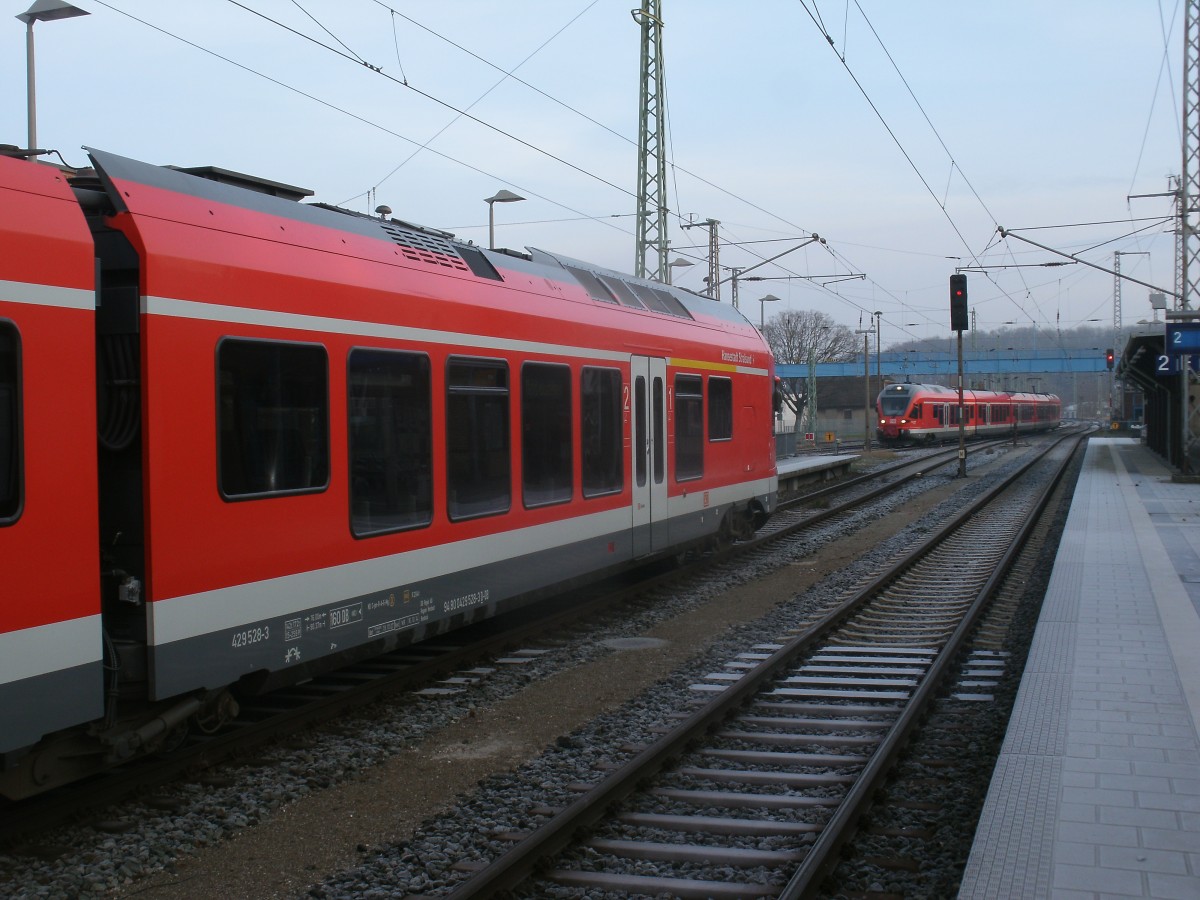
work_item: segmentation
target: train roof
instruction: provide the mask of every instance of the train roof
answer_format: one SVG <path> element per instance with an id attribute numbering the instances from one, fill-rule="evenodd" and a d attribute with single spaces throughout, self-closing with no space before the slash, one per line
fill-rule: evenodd
<path id="1" fill-rule="evenodd" d="M 1048 393 L 974 390 L 968 389 L 963 392 L 964 399 L 988 401 L 1012 400 L 1023 401 L 1059 401 L 1058 395 Z M 944 396 L 947 401 L 957 400 L 959 390 L 945 385 L 903 382 L 885 385 L 880 394 L 894 393 L 909 396 L 920 394 L 930 394 Z"/>
<path id="2" fill-rule="evenodd" d="M 700 325 L 735 334 L 759 346 L 760 353 L 770 354 L 750 320 L 733 307 L 680 288 L 534 248 L 524 253 L 508 250 L 486 250 L 446 232 L 393 218 L 377 217 L 321 203 L 300 202 L 313 192 L 306 189 L 214 167 L 185 168 L 155 165 L 87 147 L 98 178 L 117 211 L 166 218 L 173 214 L 152 197 L 132 195 L 124 186 L 140 185 L 270 216 L 386 242 L 399 247 L 406 263 L 416 268 L 493 282 L 523 281 L 525 288 L 543 278 L 578 285 L 592 302 L 614 312 L 654 316 L 633 327 L 648 331 L 673 331 L 668 321 Z M 510 280 L 510 273 L 533 277 Z"/>

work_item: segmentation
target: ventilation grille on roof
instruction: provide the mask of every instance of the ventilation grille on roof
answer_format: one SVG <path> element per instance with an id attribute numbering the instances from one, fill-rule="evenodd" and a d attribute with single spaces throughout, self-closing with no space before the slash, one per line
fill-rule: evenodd
<path id="1" fill-rule="evenodd" d="M 587 291 L 592 300 L 608 303 L 614 303 L 631 308 L 644 309 L 690 319 L 691 315 L 679 300 L 668 291 L 626 281 L 611 275 L 601 275 L 563 263 L 565 269 L 573 275 Z"/>
<path id="2" fill-rule="evenodd" d="M 449 241 L 435 235 L 405 229 L 390 221 L 380 221 L 380 225 L 400 249 L 403 256 L 411 261 L 466 272 L 471 271 Z"/>

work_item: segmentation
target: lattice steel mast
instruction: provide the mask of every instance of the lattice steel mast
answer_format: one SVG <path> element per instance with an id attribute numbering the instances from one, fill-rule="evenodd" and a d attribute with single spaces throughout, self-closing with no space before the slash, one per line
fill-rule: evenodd
<path id="1" fill-rule="evenodd" d="M 1194 222 L 1195 202 L 1200 193 L 1200 0 L 1187 0 L 1185 7 L 1182 128 L 1183 133 L 1182 172 L 1180 183 L 1180 232 L 1183 248 L 1181 259 L 1179 309 L 1191 309 L 1200 273 L 1200 239 Z"/>
<path id="2" fill-rule="evenodd" d="M 641 28 L 641 75 L 639 117 L 635 275 L 668 282 L 668 259 L 665 142 L 665 92 L 663 68 L 661 0 L 642 0 L 641 8 L 631 13 Z"/>
<path id="3" fill-rule="evenodd" d="M 711 218 L 707 220 L 709 232 L 709 248 L 708 255 L 709 265 L 707 281 L 707 294 L 714 300 L 720 300 L 719 236 L 718 231 L 719 221 Z"/>
<path id="4" fill-rule="evenodd" d="M 1185 313 L 1193 308 L 1197 281 L 1200 277 L 1200 238 L 1195 221 L 1195 205 L 1200 193 L 1200 0 L 1185 0 L 1182 127 L 1183 139 L 1179 200 L 1179 238 L 1182 248 L 1179 258 L 1178 313 Z M 1179 468 L 1184 473 L 1193 474 L 1191 455 L 1200 434 L 1199 409 L 1194 409 L 1190 399 L 1196 379 L 1185 357 L 1181 379 L 1180 416 L 1181 430 Z"/>
<path id="5" fill-rule="evenodd" d="M 1184 221 L 1182 197 L 1182 188 L 1181 179 L 1177 176 L 1168 176 L 1169 192 L 1173 195 L 1176 224 L 1174 231 L 1174 253 L 1173 286 L 1175 293 L 1174 307 L 1178 309 L 1183 295 L 1182 286 L 1183 258 L 1184 242 L 1181 227 Z"/>

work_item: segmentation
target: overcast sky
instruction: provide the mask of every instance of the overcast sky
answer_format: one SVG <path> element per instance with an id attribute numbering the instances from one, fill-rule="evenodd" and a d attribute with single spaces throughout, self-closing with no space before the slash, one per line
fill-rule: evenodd
<path id="1" fill-rule="evenodd" d="M 721 265 L 747 267 L 818 234 L 828 243 L 799 249 L 751 274 L 812 277 L 741 284 L 741 308 L 756 323 L 765 293 L 784 299 L 765 310 L 817 309 L 856 329 L 881 311 L 883 343 L 950 335 L 947 278 L 958 265 L 1010 266 L 969 274 L 969 297 L 980 331 L 1035 324 L 1052 347 L 1057 329 L 1113 324 L 1114 278 L 1085 266 L 1041 267 L 1060 258 L 995 232 L 999 225 L 1109 268 L 1120 250 L 1121 271 L 1169 290 L 1174 280 L 1170 198 L 1126 199 L 1168 190 L 1181 165 L 1182 4 L 1176 0 L 747 0 L 663 0 L 672 254 L 695 260 L 674 281 L 700 291 L 707 265 L 706 230 L 679 228 L 686 218 L 720 220 Z M 79 166 L 86 145 L 161 164 L 219 166 L 313 189 L 317 200 L 367 210 L 385 202 L 398 217 L 487 244 L 487 197 L 504 187 L 528 199 L 496 207 L 498 245 L 539 247 L 628 272 L 633 270 L 640 33 L 629 12 L 638 0 L 449 0 L 420 4 L 401 0 L 75 0 L 88 17 L 36 24 L 38 143 Z M 0 24 L 0 142 L 26 145 L 25 28 L 15 17 L 33 0 L 4 0 L 7 25 Z M 1150 318 L 1149 288 L 1126 282 L 1121 294 L 1124 325 Z"/>

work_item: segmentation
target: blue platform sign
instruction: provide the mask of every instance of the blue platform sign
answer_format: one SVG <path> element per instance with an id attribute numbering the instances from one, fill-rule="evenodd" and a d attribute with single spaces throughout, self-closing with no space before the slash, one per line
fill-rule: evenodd
<path id="1" fill-rule="evenodd" d="M 1166 354 L 1173 356 L 1200 353 L 1200 322 L 1179 322 L 1177 323 L 1168 323 L 1166 327 Z"/>
<path id="2" fill-rule="evenodd" d="M 1185 366 L 1193 373 L 1200 373 L 1200 355 L 1179 353 L 1169 355 L 1165 354 L 1157 356 L 1156 375 L 1160 377 L 1177 376 L 1183 371 Z"/>

